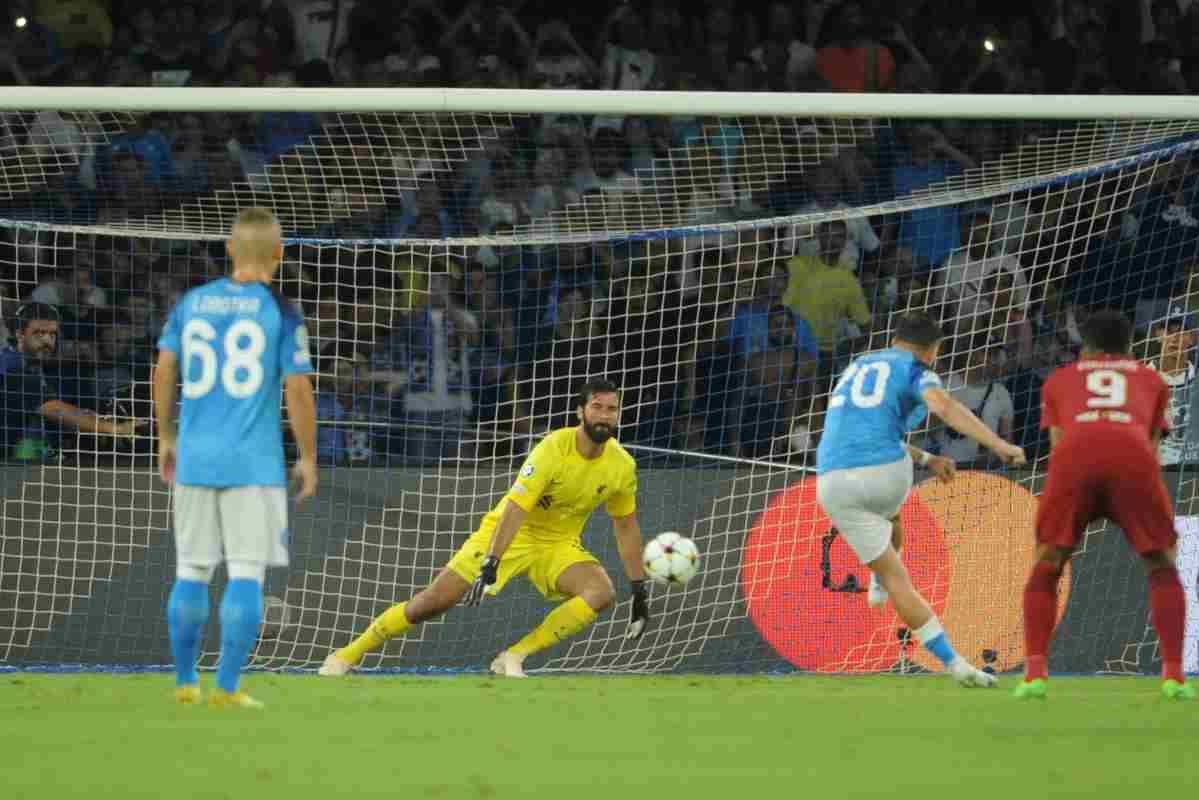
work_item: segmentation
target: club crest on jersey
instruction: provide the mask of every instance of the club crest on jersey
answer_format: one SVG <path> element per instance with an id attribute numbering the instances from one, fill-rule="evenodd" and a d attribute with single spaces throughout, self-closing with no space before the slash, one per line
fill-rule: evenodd
<path id="1" fill-rule="evenodd" d="M 525 478 L 530 478 L 534 475 L 535 471 L 535 466 L 531 463 L 527 463 L 521 468 L 520 475 Z"/>

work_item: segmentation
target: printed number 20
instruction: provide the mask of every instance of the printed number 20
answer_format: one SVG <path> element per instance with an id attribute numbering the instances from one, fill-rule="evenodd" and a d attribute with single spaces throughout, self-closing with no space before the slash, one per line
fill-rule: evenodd
<path id="1" fill-rule="evenodd" d="M 1123 374 L 1114 370 L 1102 369 L 1089 372 L 1086 381 L 1087 390 L 1093 395 L 1087 400 L 1087 406 L 1093 408 L 1121 408 L 1125 406 L 1127 399 L 1127 379 Z"/>
<path id="2" fill-rule="evenodd" d="M 849 396 L 854 406 L 861 408 L 871 408 L 879 406 L 884 400 L 887 381 L 890 375 L 890 364 L 881 361 L 870 363 L 864 366 L 851 365 L 839 381 L 828 404 L 831 409 L 845 404 L 845 396 L 838 392 L 846 383 L 850 383 Z M 875 376 L 873 385 L 867 394 L 866 387 L 868 377 L 872 372 Z"/>

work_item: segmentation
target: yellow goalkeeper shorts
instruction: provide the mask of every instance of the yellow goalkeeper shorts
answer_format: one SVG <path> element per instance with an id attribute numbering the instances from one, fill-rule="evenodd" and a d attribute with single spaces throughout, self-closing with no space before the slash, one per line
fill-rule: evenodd
<path id="1" fill-rule="evenodd" d="M 561 600 L 568 596 L 557 591 L 557 579 L 568 567 L 580 563 L 599 563 L 598 559 L 577 540 L 546 542 L 535 540 L 519 532 L 501 559 L 497 574 L 497 582 L 487 591 L 490 596 L 496 596 L 510 579 L 523 574 L 547 600 Z M 493 531 L 479 531 L 470 537 L 448 563 L 447 568 L 469 583 L 473 583 L 478 576 L 491 544 Z"/>

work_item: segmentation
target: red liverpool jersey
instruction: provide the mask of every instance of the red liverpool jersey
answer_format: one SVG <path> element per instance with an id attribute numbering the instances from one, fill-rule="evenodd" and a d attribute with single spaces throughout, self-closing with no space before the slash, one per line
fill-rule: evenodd
<path id="1" fill-rule="evenodd" d="M 1157 371 L 1131 358 L 1122 356 L 1098 356 L 1056 369 L 1042 388 L 1041 428 L 1059 427 L 1063 436 L 1098 425 L 1107 428 L 1123 429 L 1142 436 L 1147 443 L 1154 431 L 1169 432 L 1169 424 L 1166 417 L 1169 389 Z"/>

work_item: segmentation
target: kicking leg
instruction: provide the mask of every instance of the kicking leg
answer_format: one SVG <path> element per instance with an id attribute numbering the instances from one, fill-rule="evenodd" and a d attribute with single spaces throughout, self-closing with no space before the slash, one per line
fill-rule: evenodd
<path id="1" fill-rule="evenodd" d="M 910 577 L 893 547 L 888 546 L 882 555 L 868 565 L 877 576 L 888 593 L 899 617 L 905 622 L 925 648 L 939 659 L 958 683 L 966 687 L 989 687 L 995 685 L 995 677 L 979 670 L 958 655 L 951 645 L 939 621 L 928 604 L 911 583 Z"/>
<path id="2" fill-rule="evenodd" d="M 869 605 L 876 608 L 881 607 L 886 603 L 889 597 L 887 591 L 882 585 L 877 573 L 872 570 L 870 578 L 867 601 Z M 891 543 L 898 557 L 900 556 L 904 537 L 901 515 L 898 514 L 890 520 L 892 526 Z"/>
<path id="3" fill-rule="evenodd" d="M 470 583 L 448 568 L 442 570 L 430 585 L 406 602 L 394 605 L 374 620 L 369 628 L 349 645 L 330 654 L 317 673 L 324 676 L 343 676 L 360 663 L 365 654 L 378 648 L 391 639 L 402 635 L 415 625 L 441 615 L 457 604 L 470 587 Z"/>
<path id="4" fill-rule="evenodd" d="M 1182 666 L 1186 608 L 1185 594 L 1177 573 L 1174 550 L 1154 551 L 1141 555 L 1149 576 L 1151 615 L 1152 624 L 1158 633 L 1163 664 L 1163 694 L 1171 699 L 1192 699 L 1196 693 L 1194 687 L 1187 684 Z"/>
<path id="5" fill-rule="evenodd" d="M 597 615 L 613 603 L 615 592 L 609 576 L 597 562 L 579 562 L 567 567 L 557 579 L 555 588 L 559 593 L 569 595 L 569 599 L 550 612 L 539 626 L 516 644 L 499 654 L 491 666 L 493 672 L 510 677 L 525 677 L 522 665 L 525 658 L 576 634 L 595 621 Z"/>

